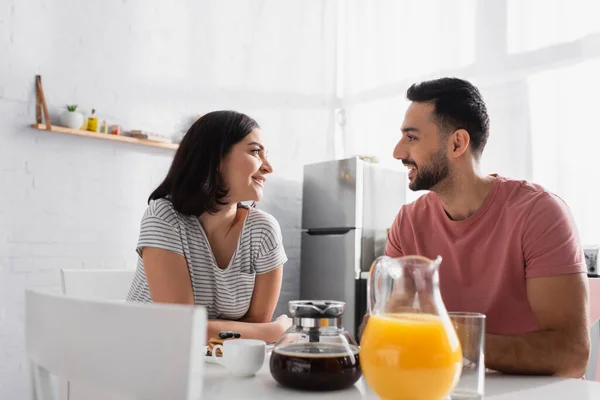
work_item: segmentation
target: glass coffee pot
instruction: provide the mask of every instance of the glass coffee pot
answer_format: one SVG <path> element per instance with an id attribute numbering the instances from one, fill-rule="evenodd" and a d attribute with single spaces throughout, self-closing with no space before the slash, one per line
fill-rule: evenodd
<path id="1" fill-rule="evenodd" d="M 458 381 L 462 367 L 462 354 L 460 344 L 443 302 L 439 288 L 438 268 L 441 262 L 441 256 L 434 260 L 419 256 L 392 258 L 384 256 L 377 258 L 370 269 L 368 288 L 368 306 L 370 316 L 361 340 L 361 366 L 366 381 L 372 390 L 384 400 L 441 400 L 446 398 Z"/>
<path id="2" fill-rule="evenodd" d="M 353 385 L 361 376 L 359 357 L 359 348 L 352 336 L 341 326 L 341 318 L 346 306 L 344 302 L 336 301 L 289 301 L 289 310 L 293 319 L 293 326 L 285 332 L 277 342 L 272 352 L 270 360 L 270 371 L 275 380 L 282 385 L 296 389 L 320 391 L 344 389 Z"/>

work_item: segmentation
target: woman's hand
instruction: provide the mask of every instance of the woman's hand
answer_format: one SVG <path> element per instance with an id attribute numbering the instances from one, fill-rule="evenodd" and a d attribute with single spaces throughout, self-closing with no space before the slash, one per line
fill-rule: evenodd
<path id="1" fill-rule="evenodd" d="M 283 314 L 281 315 L 275 319 L 275 322 L 277 322 L 287 329 L 292 326 L 292 319 L 287 316 L 286 314 Z"/>
<path id="2" fill-rule="evenodd" d="M 287 316 L 287 315 L 283 314 L 275 319 L 276 320 L 272 322 L 277 325 L 280 331 L 280 336 L 291 327 L 293 323 L 292 319 Z"/>

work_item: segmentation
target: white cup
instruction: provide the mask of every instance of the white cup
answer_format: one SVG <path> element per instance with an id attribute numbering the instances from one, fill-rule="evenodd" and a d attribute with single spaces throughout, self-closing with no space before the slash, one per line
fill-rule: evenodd
<path id="1" fill-rule="evenodd" d="M 233 376 L 242 377 L 254 376 L 264 364 L 266 349 L 266 343 L 260 340 L 246 339 L 226 340 L 223 345 L 217 345 L 212 348 L 212 356 L 215 361 L 225 367 Z M 221 349 L 222 353 L 222 357 L 217 357 L 217 349 Z"/>

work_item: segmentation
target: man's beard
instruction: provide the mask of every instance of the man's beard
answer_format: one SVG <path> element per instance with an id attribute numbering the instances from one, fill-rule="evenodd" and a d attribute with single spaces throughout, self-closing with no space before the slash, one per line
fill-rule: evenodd
<path id="1" fill-rule="evenodd" d="M 430 162 L 417 168 L 417 172 L 413 181 L 409 183 L 409 189 L 413 191 L 430 190 L 449 175 L 449 164 L 445 154 L 446 153 L 445 148 L 442 148 L 432 156 Z M 411 164 L 416 166 L 416 164 L 409 161 L 404 164 Z"/>

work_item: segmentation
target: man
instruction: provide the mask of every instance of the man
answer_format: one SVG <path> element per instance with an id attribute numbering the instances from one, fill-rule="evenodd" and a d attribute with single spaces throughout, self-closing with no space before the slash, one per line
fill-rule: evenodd
<path id="1" fill-rule="evenodd" d="M 585 261 L 575 225 L 566 204 L 557 196 L 534 184 L 480 172 L 479 162 L 488 138 L 489 120 L 485 104 L 477 88 L 468 82 L 453 77 L 413 84 L 406 93 L 410 101 L 401 130 L 403 135 L 394 150 L 394 157 L 402 161 L 408 169 L 409 188 L 414 191 L 423 190 L 431 191 L 414 202 L 401 208 L 390 231 L 385 252 L 387 256 L 422 255 L 433 259 L 439 255 L 444 258 L 440 269 L 440 289 L 448 311 L 472 311 L 486 314 L 485 362 L 488 368 L 508 373 L 557 375 L 568 377 L 583 377 L 589 356 L 588 295 Z"/>

